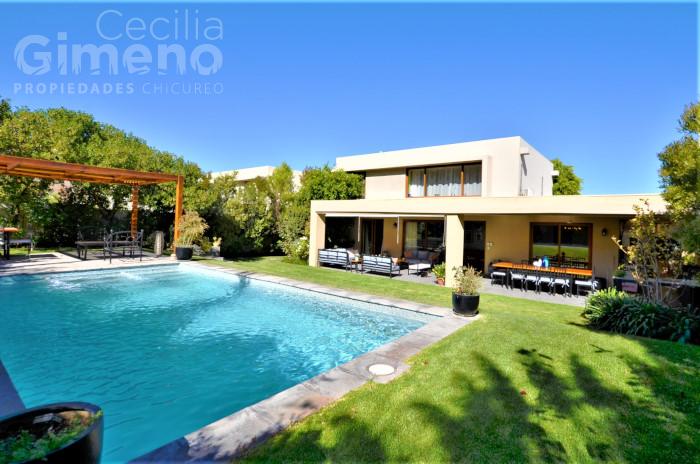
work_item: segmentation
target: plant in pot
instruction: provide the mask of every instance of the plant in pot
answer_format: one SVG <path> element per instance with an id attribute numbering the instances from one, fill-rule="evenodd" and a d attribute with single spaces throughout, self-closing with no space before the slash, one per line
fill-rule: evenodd
<path id="1" fill-rule="evenodd" d="M 0 419 L 0 462 L 87 463 L 85 464 L 99 463 L 102 448 L 103 428 L 102 410 L 97 406 L 87 403 L 74 402 L 51 404 L 24 410 Z"/>
<path id="2" fill-rule="evenodd" d="M 436 281 L 436 283 L 440 286 L 444 286 L 445 284 L 445 276 L 446 270 L 444 262 L 436 265 L 433 268 L 433 273 L 435 277 Z"/>
<path id="3" fill-rule="evenodd" d="M 454 277 L 455 281 L 453 290 L 452 299 L 453 313 L 465 316 L 474 316 L 478 314 L 479 298 L 479 292 L 482 282 L 482 278 L 481 273 L 470 266 L 454 267 Z"/>
<path id="4" fill-rule="evenodd" d="M 178 228 L 179 236 L 175 246 L 175 252 L 178 260 L 188 260 L 192 258 L 193 252 L 193 248 L 195 243 L 202 240 L 204 232 L 207 230 L 208 226 L 204 219 L 200 217 L 198 213 L 194 212 L 190 212 L 183 215 Z"/>

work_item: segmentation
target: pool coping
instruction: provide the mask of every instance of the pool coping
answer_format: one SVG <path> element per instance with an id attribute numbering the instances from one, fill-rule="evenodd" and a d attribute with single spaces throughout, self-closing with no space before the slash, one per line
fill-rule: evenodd
<path id="1" fill-rule="evenodd" d="M 454 315 L 449 308 L 428 305 L 324 286 L 265 274 L 191 262 L 181 264 L 306 290 L 440 317 L 415 330 L 378 348 L 236 412 L 166 444 L 131 461 L 133 463 L 230 461 L 239 458 L 258 445 L 295 423 L 318 411 L 368 382 L 388 383 L 411 368 L 405 361 L 419 352 L 479 318 L 479 316 L 468 318 Z M 388 364 L 395 368 L 394 374 L 374 377 L 368 369 L 372 364 Z"/>

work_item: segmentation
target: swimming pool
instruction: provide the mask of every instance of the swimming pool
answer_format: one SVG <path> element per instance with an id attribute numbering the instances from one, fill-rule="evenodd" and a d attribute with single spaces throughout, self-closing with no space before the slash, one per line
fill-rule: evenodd
<path id="1" fill-rule="evenodd" d="M 345 299 L 186 265 L 168 265 L 116 270 L 67 273 L 0 278 L 0 356 L 27 407 L 51 402 L 78 400 L 102 405 L 105 415 L 104 462 L 123 462 L 137 457 L 172 440 L 354 358 L 424 325 L 433 317 L 399 309 Z"/>

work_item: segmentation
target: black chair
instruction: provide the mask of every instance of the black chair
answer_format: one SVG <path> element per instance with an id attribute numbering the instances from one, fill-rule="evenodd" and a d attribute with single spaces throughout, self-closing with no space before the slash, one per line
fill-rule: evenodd
<path id="1" fill-rule="evenodd" d="M 142 261 L 143 253 L 143 229 L 134 235 L 132 235 L 131 231 L 122 231 L 112 232 L 106 236 L 103 249 L 103 261 L 109 254 L 109 262 L 111 263 L 113 254 L 119 254 L 119 250 L 121 250 L 121 255 L 124 257 L 128 256 L 132 258 L 138 256 L 140 261 Z"/>
<path id="2" fill-rule="evenodd" d="M 513 285 L 515 281 L 520 281 L 520 289 L 524 291 L 525 283 L 525 279 L 527 276 L 525 272 L 524 266 L 522 265 L 513 264 L 512 270 L 511 268 L 510 273 L 509 280 L 510 278 L 511 290 L 515 287 Z"/>
<path id="3" fill-rule="evenodd" d="M 551 285 L 554 293 L 556 293 L 557 286 L 561 287 L 563 296 L 567 296 L 567 292 L 571 297 L 571 279 L 569 275 L 564 273 L 556 273 L 553 281 Z"/>

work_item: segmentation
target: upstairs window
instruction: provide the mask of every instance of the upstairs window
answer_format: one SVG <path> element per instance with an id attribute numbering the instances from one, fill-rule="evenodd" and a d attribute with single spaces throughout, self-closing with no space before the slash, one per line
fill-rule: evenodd
<path id="1" fill-rule="evenodd" d="M 426 169 L 427 196 L 460 196 L 460 184 L 461 166 L 446 166 L 444 167 L 434 167 Z"/>
<path id="2" fill-rule="evenodd" d="M 464 165 L 464 196 L 480 196 L 481 192 L 482 176 L 481 163 Z"/>
<path id="3" fill-rule="evenodd" d="M 412 169 L 408 170 L 408 197 L 421 197 L 425 196 L 425 169 Z"/>
<path id="4" fill-rule="evenodd" d="M 407 169 L 407 197 L 416 197 L 481 196 L 481 163 L 473 163 L 466 165 L 459 165 L 437 166 L 425 168 Z"/>

